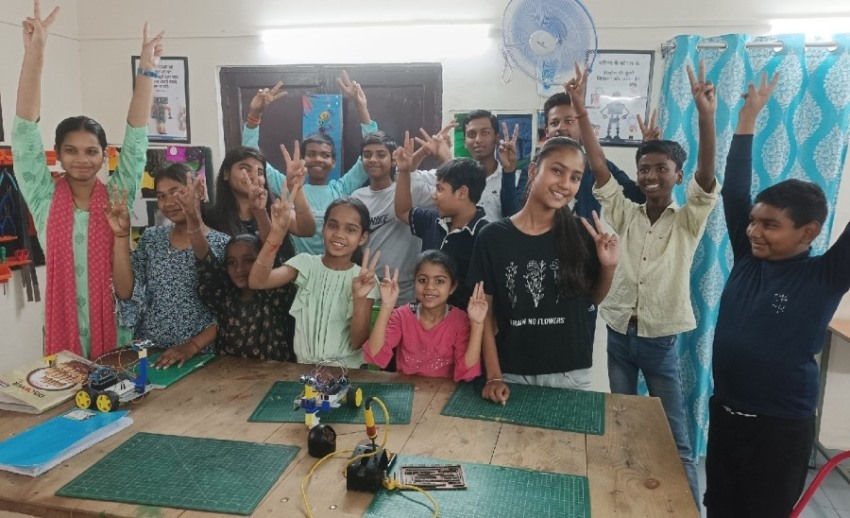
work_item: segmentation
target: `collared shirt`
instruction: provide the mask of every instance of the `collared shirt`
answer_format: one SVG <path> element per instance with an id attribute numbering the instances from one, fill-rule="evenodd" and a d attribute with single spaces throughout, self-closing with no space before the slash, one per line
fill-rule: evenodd
<path id="1" fill-rule="evenodd" d="M 502 218 L 502 205 L 500 196 L 502 187 L 502 165 L 497 163 L 497 167 L 494 172 L 486 177 L 485 187 L 478 204 L 485 210 L 487 221 L 495 221 Z"/>
<path id="2" fill-rule="evenodd" d="M 719 182 L 715 182 L 712 192 L 705 192 L 693 178 L 687 185 L 686 204 L 680 208 L 675 202 L 668 206 L 654 224 L 650 222 L 645 205 L 628 201 L 623 194 L 623 188 L 616 182 L 610 180 L 600 188 L 594 188 L 593 192 L 603 208 L 604 218 L 619 236 L 621 245 L 621 255 L 611 289 L 600 307 L 600 314 L 612 329 L 625 335 L 630 317 L 637 315 L 639 337 L 659 337 L 687 331 L 696 327 L 690 296 L 690 273 L 693 256 L 705 229 L 708 217 L 718 200 Z"/>
<path id="3" fill-rule="evenodd" d="M 458 287 L 450 296 L 448 300 L 450 304 L 465 310 L 472 292 L 471 288 L 466 286 L 466 279 L 473 250 L 478 233 L 488 222 L 483 208 L 478 206 L 474 217 L 461 228 L 450 231 L 450 218 L 440 218 L 436 210 L 418 207 L 411 207 L 409 214 L 409 223 L 412 234 L 422 239 L 422 250 L 439 249 L 443 251 L 456 262 Z"/>

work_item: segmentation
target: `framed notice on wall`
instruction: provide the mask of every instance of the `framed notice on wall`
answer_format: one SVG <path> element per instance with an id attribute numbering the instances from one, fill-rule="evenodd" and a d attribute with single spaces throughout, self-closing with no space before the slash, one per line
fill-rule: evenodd
<path id="1" fill-rule="evenodd" d="M 148 137 L 150 142 L 185 143 L 190 143 L 190 129 L 188 79 L 188 59 L 184 57 L 162 57 L 157 68 L 158 77 L 154 78 L 154 85 L 153 102 L 148 125 Z M 139 65 L 140 56 L 132 56 L 131 65 L 134 83 Z"/>
<path id="2" fill-rule="evenodd" d="M 645 121 L 648 117 L 654 60 L 654 51 L 635 51 L 599 50 L 593 68 L 588 78 L 586 103 L 589 118 L 601 144 L 606 145 L 639 146 L 642 138 L 636 116 L 641 115 Z"/>

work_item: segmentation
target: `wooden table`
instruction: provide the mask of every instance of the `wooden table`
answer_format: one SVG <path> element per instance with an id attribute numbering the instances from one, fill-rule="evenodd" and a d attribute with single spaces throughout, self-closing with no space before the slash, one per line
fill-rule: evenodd
<path id="1" fill-rule="evenodd" d="M 810 464 L 812 466 L 816 466 L 815 458 L 815 454 L 818 450 L 828 461 L 832 458 L 832 454 L 820 441 L 819 437 L 821 426 L 825 393 L 830 355 L 833 337 L 837 336 L 850 346 L 850 319 L 834 318 L 828 327 L 820 358 L 819 367 L 819 389 L 816 422 L 814 450 Z M 836 470 L 849 485 L 850 483 L 850 471 L 841 465 L 837 465 Z"/>
<path id="2" fill-rule="evenodd" d="M 453 392 L 454 384 L 449 380 L 403 376 L 385 372 L 351 371 L 352 381 L 406 382 L 415 384 L 411 424 L 391 426 L 388 447 L 390 451 L 445 459 L 519 467 L 588 476 L 590 485 L 591 511 L 594 517 L 698 517 L 662 406 L 657 398 L 606 395 L 606 432 L 603 437 L 443 416 L 439 413 Z M 156 391 L 130 408 L 134 425 L 34 479 L 0 471 L 0 510 L 50 517 L 152 516 L 186 518 L 213 514 L 168 508 L 154 509 L 128 504 L 57 497 L 54 492 L 138 431 L 178 435 L 298 445 L 303 448 L 256 510 L 255 516 L 305 516 L 299 485 L 316 460 L 306 455 L 306 427 L 302 424 L 254 423 L 246 421 L 274 381 L 295 379 L 310 368 L 301 365 L 222 357 L 166 390 Z M 347 492 L 340 472 L 345 460 L 334 458 L 318 469 L 307 491 L 314 516 L 348 517 L 362 515 L 371 500 L 370 494 Z M 0 411 L 0 438 L 5 438 L 71 408 L 70 402 L 39 417 Z M 366 439 L 363 425 L 334 424 L 338 449 L 347 449 Z"/>

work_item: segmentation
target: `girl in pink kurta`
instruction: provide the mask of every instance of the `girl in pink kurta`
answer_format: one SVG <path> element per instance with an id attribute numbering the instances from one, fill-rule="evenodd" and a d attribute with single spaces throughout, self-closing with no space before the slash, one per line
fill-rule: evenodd
<path id="1" fill-rule="evenodd" d="M 399 295 L 398 270 L 391 276 L 389 266 L 385 266 L 385 276 L 380 285 L 381 308 L 368 340 L 363 349 L 366 361 L 384 368 L 392 358 L 394 349 L 398 348 L 396 362 L 398 371 L 405 374 L 435 377 L 451 377 L 456 381 L 468 381 L 480 375 L 481 341 L 484 321 L 488 307 L 481 283 L 475 286 L 466 312 L 447 303 L 448 296 L 457 288 L 455 267 L 452 259 L 441 250 L 428 250 L 420 255 L 415 268 L 414 286 L 417 302 L 394 308 Z"/>

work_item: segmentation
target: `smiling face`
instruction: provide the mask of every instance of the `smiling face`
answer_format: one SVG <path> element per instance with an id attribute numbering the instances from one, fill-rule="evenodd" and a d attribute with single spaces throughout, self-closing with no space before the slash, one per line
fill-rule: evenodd
<path id="1" fill-rule="evenodd" d="M 567 104 L 562 104 L 551 107 L 547 114 L 546 138 L 551 138 L 557 136 L 565 136 L 573 139 L 579 141 L 581 136 L 575 108 L 571 105 Z"/>
<path id="2" fill-rule="evenodd" d="M 370 179 L 378 180 L 387 178 L 390 174 L 393 164 L 392 155 L 386 144 L 368 144 L 363 147 L 362 154 L 362 163 Z"/>
<path id="3" fill-rule="evenodd" d="M 250 195 L 248 191 L 252 184 L 256 183 L 261 187 L 265 187 L 265 164 L 254 158 L 246 158 L 239 161 L 232 166 L 228 172 L 227 182 L 233 192 L 239 196 L 246 197 Z"/>
<path id="4" fill-rule="evenodd" d="M 568 205 L 574 198 L 579 188 L 585 167 L 584 156 L 578 149 L 570 146 L 564 146 L 555 149 L 548 153 L 540 159 L 538 164 L 532 164 L 529 173 L 532 182 L 529 197 L 546 208 L 556 210 Z"/>
<path id="5" fill-rule="evenodd" d="M 248 290 L 248 277 L 252 267 L 257 257 L 257 251 L 254 245 L 247 241 L 236 241 L 229 244 L 226 251 L 226 264 L 227 272 L 231 280 L 236 287 L 241 290 Z"/>
<path id="6" fill-rule="evenodd" d="M 473 158 L 479 162 L 488 158 L 493 158 L 494 156 L 498 135 L 492 125 L 489 117 L 482 117 L 468 121 L 465 126 L 464 141 L 466 149 L 470 152 Z"/>
<path id="7" fill-rule="evenodd" d="M 184 223 L 186 219 L 185 215 L 175 196 L 178 192 L 187 186 L 170 178 L 162 178 L 156 181 L 156 194 L 157 206 L 164 216 L 175 224 Z"/>
<path id="8" fill-rule="evenodd" d="M 783 209 L 764 203 L 756 203 L 751 210 L 749 221 L 746 232 L 751 244 L 752 253 L 754 257 L 766 260 L 783 260 L 805 252 L 819 233 L 821 226 L 815 221 L 796 227 L 793 221 Z"/>
<path id="9" fill-rule="evenodd" d="M 332 209 L 325 220 L 322 232 L 326 254 L 333 257 L 351 257 L 355 250 L 366 242 L 368 235 L 364 230 L 359 212 L 350 205 L 338 205 Z"/>
<path id="10" fill-rule="evenodd" d="M 672 193 L 674 186 L 682 181 L 683 175 L 681 170 L 677 170 L 676 164 L 668 155 L 658 152 L 651 152 L 640 157 L 637 164 L 637 184 L 648 200 L 659 202 L 672 201 Z"/>
<path id="11" fill-rule="evenodd" d="M 329 175 L 335 164 L 335 160 L 332 147 L 328 144 L 323 143 L 307 142 L 304 155 L 305 165 L 309 179 L 311 184 L 318 185 L 323 185 L 327 183 Z"/>
<path id="12" fill-rule="evenodd" d="M 75 182 L 87 183 L 94 181 L 97 173 L 101 168 L 105 158 L 104 151 L 101 147 L 96 134 L 83 130 L 75 130 L 67 133 L 56 151 L 58 159 L 69 180 Z"/>
<path id="13" fill-rule="evenodd" d="M 445 305 L 449 296 L 455 289 L 457 285 L 443 266 L 439 264 L 425 261 L 421 263 L 417 269 L 415 280 L 415 291 L 416 297 L 419 302 L 424 308 L 431 309 Z"/>

